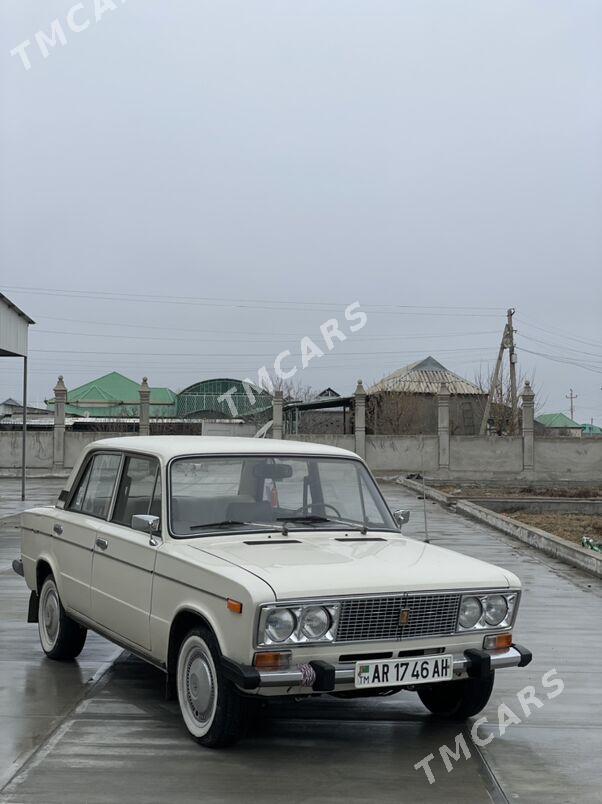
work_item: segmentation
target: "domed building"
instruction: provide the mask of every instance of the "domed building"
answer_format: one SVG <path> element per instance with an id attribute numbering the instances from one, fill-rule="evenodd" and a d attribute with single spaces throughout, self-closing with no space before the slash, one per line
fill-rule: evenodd
<path id="1" fill-rule="evenodd" d="M 234 418 L 247 420 L 254 419 L 266 420 L 271 417 L 272 395 L 254 384 L 231 378 L 218 378 L 200 381 L 186 388 L 177 395 L 176 406 L 176 414 L 178 418 L 200 418 L 215 419 Z"/>

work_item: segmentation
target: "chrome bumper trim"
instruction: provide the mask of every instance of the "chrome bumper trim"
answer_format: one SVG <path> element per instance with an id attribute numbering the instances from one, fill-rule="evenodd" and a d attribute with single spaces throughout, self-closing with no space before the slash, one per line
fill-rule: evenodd
<path id="1" fill-rule="evenodd" d="M 312 687 L 307 683 L 308 679 L 307 673 L 296 667 L 285 670 L 263 670 L 258 672 L 260 688 L 287 687 Z M 486 652 L 490 658 L 490 666 L 492 670 L 518 666 L 525 663 L 521 652 L 514 647 L 505 649 Z M 355 684 L 355 663 L 343 664 L 334 664 L 335 674 L 335 685 Z M 471 663 L 471 659 L 462 655 L 454 657 L 453 666 L 454 674 L 466 674 Z"/>

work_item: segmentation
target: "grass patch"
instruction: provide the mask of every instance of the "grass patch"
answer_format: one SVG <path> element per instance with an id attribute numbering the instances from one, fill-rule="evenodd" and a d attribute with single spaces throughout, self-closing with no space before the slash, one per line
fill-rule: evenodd
<path id="1" fill-rule="evenodd" d="M 590 537 L 596 542 L 602 541 L 602 516 L 567 513 L 531 513 L 523 511 L 517 511 L 507 510 L 501 515 L 513 518 L 527 525 L 532 526 L 553 534 L 574 544 L 581 545 L 582 536 Z"/>

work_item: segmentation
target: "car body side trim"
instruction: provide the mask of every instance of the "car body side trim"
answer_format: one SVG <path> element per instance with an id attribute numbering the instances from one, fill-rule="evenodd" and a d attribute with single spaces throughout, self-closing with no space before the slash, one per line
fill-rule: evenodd
<path id="1" fill-rule="evenodd" d="M 165 672 L 167 671 L 165 664 L 153 658 L 151 654 L 141 647 L 136 644 L 130 642 L 124 638 L 117 635 L 109 629 L 104 628 L 93 620 L 71 610 L 67 611 L 71 618 L 76 621 L 82 626 L 104 637 L 118 646 L 128 651 L 161 670 Z"/>

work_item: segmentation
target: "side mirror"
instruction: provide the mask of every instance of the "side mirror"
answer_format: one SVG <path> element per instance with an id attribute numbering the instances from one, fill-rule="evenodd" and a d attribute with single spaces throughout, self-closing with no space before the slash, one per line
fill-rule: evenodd
<path id="1" fill-rule="evenodd" d="M 161 542 L 161 538 L 159 534 L 160 524 L 160 518 L 153 515 L 142 514 L 132 515 L 131 523 L 131 527 L 135 530 L 150 534 L 150 538 L 149 542 L 151 546 L 156 546 Z"/>
<path id="2" fill-rule="evenodd" d="M 393 517 L 397 525 L 401 528 L 403 524 L 405 524 L 409 521 L 410 517 L 410 511 L 406 509 L 398 509 L 393 512 Z"/>

